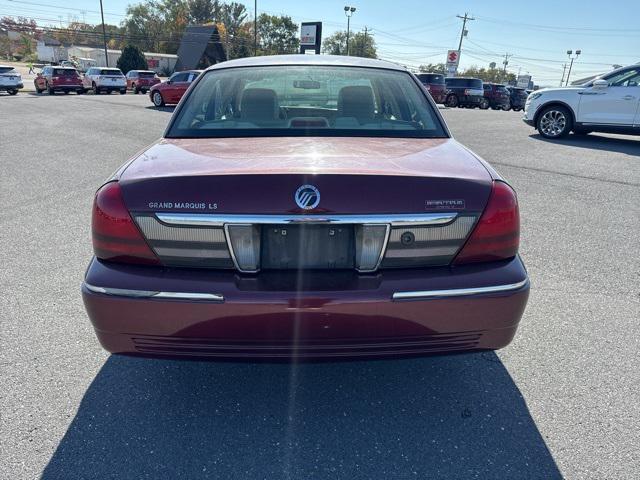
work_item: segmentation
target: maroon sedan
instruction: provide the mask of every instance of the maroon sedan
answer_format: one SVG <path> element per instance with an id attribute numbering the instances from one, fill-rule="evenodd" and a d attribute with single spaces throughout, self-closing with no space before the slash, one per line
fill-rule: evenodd
<path id="1" fill-rule="evenodd" d="M 150 88 L 149 93 L 152 103 L 157 107 L 161 107 L 167 104 L 177 104 L 180 100 L 191 84 L 202 72 L 201 70 L 192 70 L 174 73 L 166 82 L 158 83 Z"/>
<path id="2" fill-rule="evenodd" d="M 163 138 L 132 159 L 97 191 L 93 208 L 92 231 L 95 256 L 91 261 L 81 290 L 86 308 L 102 346 L 112 353 L 168 357 L 288 359 L 401 356 L 502 348 L 512 340 L 530 294 L 527 273 L 519 255 L 519 217 L 516 193 L 487 163 L 453 140 L 437 108 L 413 75 L 395 64 L 362 58 L 303 55 L 247 58 L 215 65 L 200 76 L 174 114 Z"/>
<path id="3" fill-rule="evenodd" d="M 144 94 L 153 86 L 160 83 L 160 79 L 154 71 L 144 70 L 132 70 L 127 73 L 126 77 L 127 85 L 127 89 L 131 89 L 135 95 L 141 92 Z"/>

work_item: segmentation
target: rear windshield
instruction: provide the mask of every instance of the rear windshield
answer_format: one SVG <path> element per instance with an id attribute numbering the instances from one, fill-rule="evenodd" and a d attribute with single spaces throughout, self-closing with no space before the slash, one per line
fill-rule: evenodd
<path id="1" fill-rule="evenodd" d="M 17 73 L 13 67 L 7 66 L 9 67 L 0 66 L 0 74 L 9 73 Z"/>
<path id="2" fill-rule="evenodd" d="M 113 76 L 114 75 L 120 76 L 123 73 L 118 69 L 104 69 L 100 70 L 100 75 L 106 76 L 109 75 Z"/>
<path id="3" fill-rule="evenodd" d="M 79 74 L 78 73 L 75 69 L 71 68 L 54 68 L 52 74 L 55 76 L 76 76 Z"/>
<path id="4" fill-rule="evenodd" d="M 445 85 L 445 79 L 444 75 L 440 74 L 425 73 L 421 73 L 416 75 L 419 80 L 424 83 L 435 84 L 440 84 Z"/>
<path id="5" fill-rule="evenodd" d="M 281 67 L 276 66 L 233 68 L 209 71 L 200 79 L 177 113 L 168 132 L 167 137 L 287 136 L 302 135 L 335 136 L 445 137 L 446 133 L 441 122 L 423 91 L 408 72 L 369 68 L 319 65 Z"/>
<path id="6" fill-rule="evenodd" d="M 151 78 L 155 77 L 155 72 L 138 72 L 139 77 L 144 78 Z"/>
<path id="7" fill-rule="evenodd" d="M 482 80 L 478 79 L 462 78 L 446 78 L 446 86 L 459 87 L 478 89 L 483 89 L 483 84 Z"/>

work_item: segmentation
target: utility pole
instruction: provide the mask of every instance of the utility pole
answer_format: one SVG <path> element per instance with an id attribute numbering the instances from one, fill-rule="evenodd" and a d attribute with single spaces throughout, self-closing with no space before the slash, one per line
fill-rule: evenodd
<path id="1" fill-rule="evenodd" d="M 100 0 L 100 7 L 102 23 L 103 39 L 104 48 L 105 60 L 105 67 L 109 67 L 107 48 L 106 31 L 104 19 L 103 6 L 102 0 Z"/>
<path id="2" fill-rule="evenodd" d="M 364 41 L 362 46 L 361 47 L 360 56 L 363 57 L 364 57 L 366 52 L 367 46 L 367 38 L 368 28 L 366 25 L 364 28 Z"/>
<path id="3" fill-rule="evenodd" d="M 509 58 L 513 56 L 513 54 L 505 53 L 504 59 L 503 62 L 503 66 L 502 81 L 504 82 L 506 75 L 506 70 L 508 63 Z"/>
<path id="4" fill-rule="evenodd" d="M 463 22 L 458 48 L 458 65 L 459 63 L 461 54 L 461 50 L 463 39 L 466 35 L 467 34 L 466 25 L 467 21 L 471 21 L 476 19 L 474 18 L 469 16 L 467 12 L 465 12 L 464 16 L 456 15 L 458 19 L 459 18 L 463 20 Z M 457 73 L 457 69 L 456 67 L 456 71 Z"/>
<path id="5" fill-rule="evenodd" d="M 563 66 L 563 71 L 561 80 L 560 85 L 560 87 L 562 87 L 564 82 L 565 76 L 567 66 L 566 62 Z"/>
<path id="6" fill-rule="evenodd" d="M 254 0 L 254 56 L 257 56 L 257 0 Z"/>

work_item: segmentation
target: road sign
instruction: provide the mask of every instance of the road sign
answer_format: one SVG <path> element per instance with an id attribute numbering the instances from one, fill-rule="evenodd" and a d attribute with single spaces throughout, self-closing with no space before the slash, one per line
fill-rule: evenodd
<path id="1" fill-rule="evenodd" d="M 452 66 L 453 66 L 457 67 L 459 62 L 459 52 L 456 50 L 449 50 L 447 54 L 447 67 Z"/>
<path id="2" fill-rule="evenodd" d="M 524 88 L 526 89 L 529 88 L 529 84 L 531 80 L 531 75 L 519 75 L 517 78 L 517 87 Z"/>
<path id="3" fill-rule="evenodd" d="M 322 22 L 302 22 L 300 29 L 300 53 L 307 53 L 307 51 L 312 51 L 316 54 L 320 54 L 321 41 L 322 37 Z"/>

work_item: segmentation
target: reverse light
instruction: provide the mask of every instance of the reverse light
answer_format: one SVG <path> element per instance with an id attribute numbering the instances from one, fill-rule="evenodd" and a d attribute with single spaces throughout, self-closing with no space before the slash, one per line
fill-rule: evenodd
<path id="1" fill-rule="evenodd" d="M 491 193 L 486 207 L 465 245 L 455 258 L 454 265 L 508 259 L 513 257 L 517 254 L 519 245 L 519 212 L 516 194 L 512 188 L 502 181 L 494 181 Z"/>
<path id="2" fill-rule="evenodd" d="M 92 237 L 94 252 L 97 258 L 116 262 L 159 265 L 159 261 L 148 245 L 132 219 L 125 205 L 120 186 L 117 182 L 110 182 L 101 187 L 95 194 L 92 217 Z"/>
<path id="3" fill-rule="evenodd" d="M 226 224 L 226 230 L 232 255 L 238 269 L 244 272 L 257 272 L 260 268 L 260 249 L 261 243 L 260 234 L 260 230 L 258 226 L 249 224 Z"/>
<path id="4" fill-rule="evenodd" d="M 360 225 L 356 227 L 355 234 L 356 239 L 355 246 L 355 250 L 356 256 L 355 260 L 356 268 L 362 272 L 372 271 L 376 270 L 380 262 L 388 232 L 388 225 L 377 225 L 371 224 L 369 225 Z"/>

